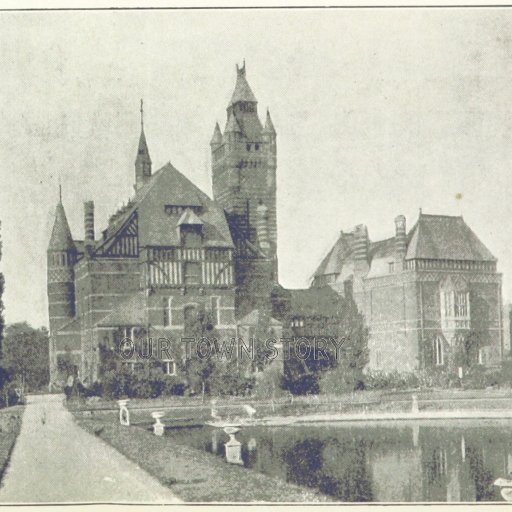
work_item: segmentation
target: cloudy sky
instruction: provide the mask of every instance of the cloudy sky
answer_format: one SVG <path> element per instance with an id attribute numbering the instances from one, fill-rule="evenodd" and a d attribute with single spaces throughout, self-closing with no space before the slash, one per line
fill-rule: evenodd
<path id="1" fill-rule="evenodd" d="M 278 134 L 278 222 L 280 281 L 286 287 L 303 287 L 340 230 L 365 222 L 373 240 L 393 235 L 395 215 L 404 213 L 411 228 L 421 207 L 425 213 L 462 215 L 495 256 L 504 275 L 504 299 L 512 300 L 512 209 L 509 198 L 512 182 L 512 10 L 500 9 L 313 10 L 61 12 L 0 13 L 0 168 L 0 219 L 2 223 L 3 255 L 1 267 L 6 279 L 6 321 L 26 320 L 35 325 L 47 325 L 46 276 L 46 250 L 58 195 L 58 179 L 62 182 L 64 203 L 74 237 L 83 238 L 83 200 L 95 199 L 97 233 L 105 227 L 108 216 L 131 195 L 139 124 L 139 98 L 144 97 L 146 134 L 155 170 L 169 161 L 206 192 L 211 192 L 209 142 L 216 121 L 225 124 L 225 109 L 235 83 L 235 64 L 246 58 L 248 79 L 259 101 L 260 116 L 269 106 Z"/>

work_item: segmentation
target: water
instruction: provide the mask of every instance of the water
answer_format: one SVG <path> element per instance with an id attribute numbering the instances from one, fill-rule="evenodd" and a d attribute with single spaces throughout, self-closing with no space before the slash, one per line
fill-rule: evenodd
<path id="1" fill-rule="evenodd" d="M 504 420 L 456 421 L 409 423 L 326 424 L 315 426 L 269 427 L 244 427 L 235 437 L 241 444 L 241 462 L 246 468 L 305 487 L 317 489 L 339 501 L 356 502 L 390 502 L 503 501 L 499 489 L 492 485 L 497 477 L 507 477 L 512 470 L 512 422 Z M 206 426 L 201 428 L 167 430 L 166 434 L 177 442 L 210 452 L 226 460 L 225 444 L 230 438 L 220 429 Z"/>

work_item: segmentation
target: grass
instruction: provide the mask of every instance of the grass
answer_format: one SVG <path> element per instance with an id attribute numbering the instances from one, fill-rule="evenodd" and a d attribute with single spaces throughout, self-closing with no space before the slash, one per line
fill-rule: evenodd
<path id="1" fill-rule="evenodd" d="M 11 454 L 15 444 L 15 442 L 20 431 L 23 410 L 23 406 L 14 406 L 0 411 L 0 485 L 6 469 L 7 469 Z"/>
<path id="2" fill-rule="evenodd" d="M 172 438 L 165 436 L 159 437 L 155 436 L 144 428 L 135 426 L 125 427 L 118 424 L 113 413 L 98 413 L 104 418 L 85 418 L 79 413 L 75 412 L 75 419 L 82 428 L 99 437 L 144 469 L 165 485 L 177 496 L 187 502 L 329 502 L 330 498 L 312 490 L 293 485 L 242 467 L 228 464 L 209 453 L 175 443 Z M 144 416 L 147 424 L 148 415 Z"/>

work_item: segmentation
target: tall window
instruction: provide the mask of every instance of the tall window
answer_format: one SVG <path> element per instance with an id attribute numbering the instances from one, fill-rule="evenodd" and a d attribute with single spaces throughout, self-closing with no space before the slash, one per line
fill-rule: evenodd
<path id="1" fill-rule="evenodd" d="M 163 301 L 163 324 L 166 328 L 167 327 L 172 325 L 172 297 L 168 297 L 170 298 L 164 298 Z"/>
<path id="2" fill-rule="evenodd" d="M 220 298 L 218 297 L 211 297 L 211 306 L 213 325 L 217 326 L 220 325 L 220 311 L 219 306 Z"/>
<path id="3" fill-rule="evenodd" d="M 469 317 L 469 292 L 459 292 L 449 291 L 444 293 L 444 316 L 450 318 L 465 318 Z"/>
<path id="4" fill-rule="evenodd" d="M 196 262 L 186 262 L 184 265 L 184 282 L 185 286 L 196 285 L 201 284 L 201 267 L 200 263 Z"/>
<path id="5" fill-rule="evenodd" d="M 437 366 L 441 366 L 444 364 L 443 345 L 442 340 L 439 336 L 435 338 L 434 343 L 434 357 L 435 363 Z"/>

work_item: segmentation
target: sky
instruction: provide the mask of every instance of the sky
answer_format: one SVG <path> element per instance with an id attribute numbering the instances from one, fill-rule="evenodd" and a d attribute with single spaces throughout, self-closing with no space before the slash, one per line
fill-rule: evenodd
<path id="1" fill-rule="evenodd" d="M 393 236 L 395 216 L 405 214 L 409 229 L 416 221 L 419 212 L 462 216 L 498 259 L 498 268 L 504 277 L 503 299 L 512 301 L 512 209 L 509 198 L 512 187 L 512 9 L 401 9 L 154 11 L 0 12 L 0 215 L 3 252 L 0 268 L 6 279 L 5 306 L 6 322 L 27 321 L 35 326 L 48 325 L 46 290 L 46 251 L 58 199 L 58 182 L 62 183 L 63 201 L 74 238 L 83 239 L 83 201 L 95 200 L 97 237 L 112 213 L 132 195 L 139 128 L 139 100 L 144 97 L 146 134 L 154 171 L 169 161 L 204 191 L 211 194 L 209 143 L 216 120 L 224 127 L 227 105 L 235 84 L 235 64 L 246 60 L 248 80 L 258 100 L 261 119 L 269 107 L 278 136 L 278 250 L 280 283 L 289 288 L 306 287 L 316 267 L 342 230 L 347 231 L 362 223 L 367 225 L 372 240 Z"/>

